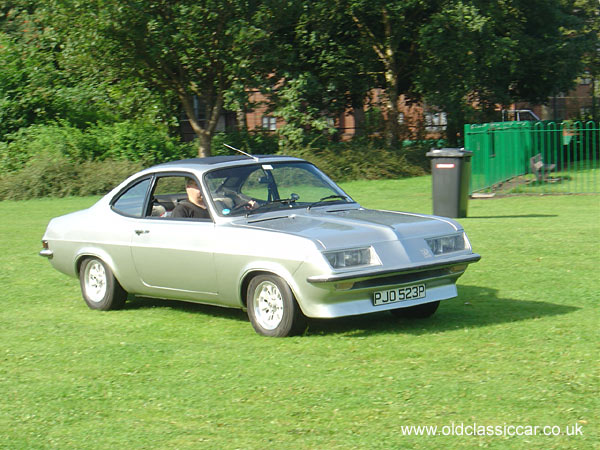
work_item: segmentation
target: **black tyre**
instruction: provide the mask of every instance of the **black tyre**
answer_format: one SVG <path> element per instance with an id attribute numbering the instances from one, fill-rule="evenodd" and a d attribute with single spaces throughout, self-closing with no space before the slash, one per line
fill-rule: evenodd
<path id="1" fill-rule="evenodd" d="M 84 259 L 81 265 L 79 275 L 82 295 L 86 303 L 91 309 L 103 310 L 120 309 L 124 304 L 127 297 L 127 293 L 121 286 L 114 276 L 110 267 L 101 260 L 94 257 Z"/>
<path id="2" fill-rule="evenodd" d="M 288 284 L 278 276 L 272 275 L 260 275 L 255 277 L 250 281 L 247 292 L 247 314 L 252 325 L 258 334 L 274 337 L 283 337 L 293 335 L 303 331 L 305 324 L 305 318 L 298 305 Z"/>
<path id="3" fill-rule="evenodd" d="M 434 301 L 436 302 L 427 303 L 405 308 L 401 308 L 395 309 L 390 311 L 394 316 L 402 318 L 418 319 L 422 318 L 426 318 L 431 316 L 435 313 L 439 306 L 440 301 Z"/>

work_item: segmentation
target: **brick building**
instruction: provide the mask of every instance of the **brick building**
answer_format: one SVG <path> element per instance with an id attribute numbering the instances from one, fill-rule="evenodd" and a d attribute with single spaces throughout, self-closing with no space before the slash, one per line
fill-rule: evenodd
<path id="1" fill-rule="evenodd" d="M 550 97 L 546 105 L 534 105 L 522 102 L 511 105 L 511 109 L 518 110 L 531 109 L 540 119 L 558 121 L 584 118 L 592 114 L 593 104 L 593 92 L 595 84 L 591 76 L 585 75 L 578 78 L 576 87 L 568 93 Z M 404 139 L 438 139 L 444 137 L 447 123 L 446 113 L 421 103 L 408 102 L 405 96 L 401 95 L 399 101 L 399 123 L 404 132 Z M 238 118 L 235 112 L 225 111 L 222 115 L 217 126 L 217 131 L 221 132 L 238 128 L 242 122 L 249 131 L 263 130 L 270 132 L 274 132 L 283 125 L 283 121 L 268 113 L 267 98 L 258 91 L 249 91 L 249 100 L 256 108 L 245 113 L 244 117 Z M 357 133 L 355 118 L 352 110 L 348 110 L 338 116 L 331 118 L 331 123 L 338 131 L 338 140 L 350 140 Z M 383 89 L 373 89 L 370 96 L 369 108 L 374 108 L 384 111 Z M 182 114 L 181 121 L 181 131 L 184 141 L 190 141 L 195 137 L 187 118 Z M 197 100 L 194 106 L 200 121 L 202 121 L 200 104 Z M 506 115 L 505 120 L 511 118 Z"/>

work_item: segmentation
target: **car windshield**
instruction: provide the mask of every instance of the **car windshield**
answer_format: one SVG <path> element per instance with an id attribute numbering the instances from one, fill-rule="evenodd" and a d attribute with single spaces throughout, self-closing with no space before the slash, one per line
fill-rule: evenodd
<path id="1" fill-rule="evenodd" d="M 223 216 L 249 215 L 264 212 L 294 208 L 309 208 L 327 205 L 334 203 L 353 203 L 352 199 L 346 194 L 332 181 L 310 163 L 302 162 L 260 163 L 215 170 L 205 174 L 205 181 L 208 186 L 210 195 L 218 213 Z"/>

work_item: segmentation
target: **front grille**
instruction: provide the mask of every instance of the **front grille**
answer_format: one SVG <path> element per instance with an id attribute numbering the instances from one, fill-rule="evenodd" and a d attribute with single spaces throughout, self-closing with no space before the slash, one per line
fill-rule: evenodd
<path id="1" fill-rule="evenodd" d="M 352 290 L 353 289 L 360 289 L 385 286 L 411 283 L 428 279 L 437 278 L 449 275 L 451 273 L 449 269 L 433 269 L 435 270 L 423 271 L 406 274 L 380 277 L 376 278 L 372 278 L 354 283 Z"/>

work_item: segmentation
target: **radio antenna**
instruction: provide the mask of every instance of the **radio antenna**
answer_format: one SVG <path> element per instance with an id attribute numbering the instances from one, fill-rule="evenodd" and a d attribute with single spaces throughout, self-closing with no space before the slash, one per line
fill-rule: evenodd
<path id="1" fill-rule="evenodd" d="M 257 163 L 259 160 L 259 158 L 243 151 L 227 144 L 225 143 L 223 143 L 224 146 L 240 153 L 255 160 Z"/>

